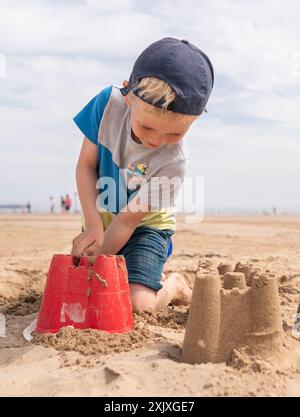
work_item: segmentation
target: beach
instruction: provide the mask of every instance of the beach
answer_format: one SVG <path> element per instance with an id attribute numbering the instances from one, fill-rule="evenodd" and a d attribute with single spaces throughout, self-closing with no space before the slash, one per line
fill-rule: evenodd
<path id="1" fill-rule="evenodd" d="M 180 272 L 192 289 L 199 266 L 215 268 L 222 262 L 234 265 L 238 262 L 249 262 L 262 271 L 274 274 L 278 283 L 284 338 L 283 350 L 275 357 L 251 357 L 235 351 L 228 362 L 192 364 L 183 362 L 181 352 L 189 307 L 175 304 L 156 314 L 134 314 L 135 326 L 134 333 L 120 338 L 104 335 L 97 335 L 97 331 L 78 331 L 68 328 L 60 332 L 59 336 L 35 337 L 30 343 L 23 338 L 22 332 L 37 316 L 49 266 L 54 254 L 69 254 L 73 238 L 80 233 L 80 214 L 0 214 L 0 312 L 6 320 L 6 337 L 0 337 L 0 396 L 300 396 L 300 342 L 293 335 L 293 326 L 300 298 L 300 215 L 207 215 L 202 222 L 179 216 L 176 233 L 173 240 L 173 254 L 166 263 L 164 273 Z"/>

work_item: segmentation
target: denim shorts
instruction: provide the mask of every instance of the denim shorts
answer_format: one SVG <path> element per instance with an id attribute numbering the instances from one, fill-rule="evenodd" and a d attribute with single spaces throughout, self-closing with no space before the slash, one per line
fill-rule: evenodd
<path id="1" fill-rule="evenodd" d="M 128 277 L 129 283 L 138 283 L 157 291 L 162 288 L 161 282 L 161 276 L 164 264 L 172 252 L 172 241 L 171 237 L 174 233 L 174 231 L 169 229 L 161 230 L 156 228 L 140 226 L 136 228 L 128 241 L 118 253 L 125 256 L 128 273 Z"/>

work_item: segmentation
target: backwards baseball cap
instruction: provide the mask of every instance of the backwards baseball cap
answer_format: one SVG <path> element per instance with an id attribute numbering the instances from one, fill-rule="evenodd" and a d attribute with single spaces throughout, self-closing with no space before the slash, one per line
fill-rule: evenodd
<path id="1" fill-rule="evenodd" d="M 120 89 L 123 95 L 126 95 L 133 89 L 134 94 L 144 101 L 157 107 L 162 107 L 162 101 L 154 103 L 149 99 L 139 96 L 138 82 L 145 77 L 155 77 L 164 81 L 172 87 L 176 93 L 176 98 L 166 109 L 179 113 L 191 115 L 199 115 L 204 111 L 214 84 L 214 70 L 211 62 L 205 53 L 185 39 L 181 40 L 169 37 L 166 37 L 153 43 L 144 50 L 138 58 L 135 63 L 127 86 Z"/>

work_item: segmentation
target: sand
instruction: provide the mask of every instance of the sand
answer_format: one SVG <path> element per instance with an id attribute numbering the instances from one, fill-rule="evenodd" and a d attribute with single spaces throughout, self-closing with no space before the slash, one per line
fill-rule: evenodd
<path id="1" fill-rule="evenodd" d="M 127 333 L 121 334 L 113 334 L 103 331 L 92 329 L 79 330 L 75 329 L 70 326 L 62 328 L 57 334 L 42 333 L 34 334 L 33 343 L 48 347 L 53 347 L 57 350 L 62 351 L 71 351 L 78 352 L 84 355 L 106 355 L 114 352 L 116 353 L 125 352 L 144 347 L 166 339 L 160 333 L 156 332 L 154 326 L 168 327 L 174 329 L 184 329 L 187 317 L 187 308 L 182 309 L 171 306 L 161 311 L 154 313 L 150 312 L 134 313 L 135 326 L 133 330 Z"/>
<path id="2" fill-rule="evenodd" d="M 57 350 L 62 351 L 75 351 L 83 354 L 84 355 L 106 355 L 113 352 L 117 353 L 124 352 L 147 346 L 147 342 L 156 341 L 155 333 L 150 332 L 147 328 L 133 330 L 126 334 L 112 334 L 102 331 L 92 329 L 78 330 L 68 327 L 64 327 L 56 334 L 39 334 L 35 335 L 33 342 L 48 347 L 53 347 Z"/>
<path id="3" fill-rule="evenodd" d="M 229 217 L 216 216 L 206 218 L 202 224 L 179 223 L 174 242 L 174 254 L 165 266 L 165 272 L 177 271 L 183 274 L 191 288 L 195 285 L 197 274 L 208 277 L 220 273 L 220 285 L 225 282 L 226 273 L 245 273 L 247 288 L 218 290 L 220 313 L 226 310 L 239 316 L 239 320 L 235 320 L 227 313 L 222 314 L 219 323 L 223 347 L 222 351 L 232 349 L 231 354 L 225 359 L 207 358 L 214 362 L 190 364 L 183 360 L 182 351 L 188 317 L 189 307 L 174 305 L 156 314 L 144 313 L 135 315 L 135 328 L 130 334 L 114 336 L 93 330 L 80 331 L 69 328 L 62 329 L 57 335 L 36 336 L 32 342 L 26 342 L 22 336 L 22 331 L 37 315 L 45 282 L 46 273 L 53 253 L 66 253 L 70 251 L 72 238 L 80 231 L 80 221 L 77 215 L 63 215 L 45 216 L 33 215 L 0 215 L 0 313 L 4 313 L 6 318 L 6 337 L 0 338 L 0 395 L 19 396 L 107 395 L 118 396 L 181 396 L 300 396 L 300 341 L 295 338 L 294 318 L 300 301 L 300 217 L 277 216 Z M 266 346 L 265 355 L 246 348 L 251 342 L 243 346 L 228 346 L 229 335 L 223 337 L 229 330 L 243 334 L 245 327 L 253 325 L 253 315 L 249 313 L 249 287 L 262 291 L 259 284 L 252 284 L 255 270 L 275 279 L 279 300 L 280 320 L 283 330 L 283 338 L 279 350 Z M 222 344 L 216 344 L 212 332 L 208 332 L 213 351 L 218 352 Z M 264 321 L 259 320 L 254 326 L 273 326 L 273 322 L 268 322 L 269 312 Z M 260 304 L 264 296 L 262 292 L 255 298 Z M 214 311 L 218 303 L 211 308 L 213 318 L 218 317 Z M 226 280 L 229 287 L 235 279 L 231 277 Z M 207 312 L 203 300 L 202 308 Z M 238 280 L 240 287 L 245 285 Z"/>

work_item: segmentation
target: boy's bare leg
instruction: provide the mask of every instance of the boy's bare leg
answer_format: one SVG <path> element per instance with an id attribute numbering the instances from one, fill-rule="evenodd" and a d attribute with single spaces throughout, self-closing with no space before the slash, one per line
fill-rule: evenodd
<path id="1" fill-rule="evenodd" d="M 174 299 L 180 300 L 182 304 L 188 304 L 191 299 L 192 291 L 185 282 L 184 277 L 180 274 L 175 272 L 169 274 L 166 278 L 162 277 L 161 283 L 163 287 L 157 292 L 141 284 L 130 284 L 131 299 L 134 310 L 144 311 L 145 310 L 152 310 L 156 311 L 167 306 Z"/>

